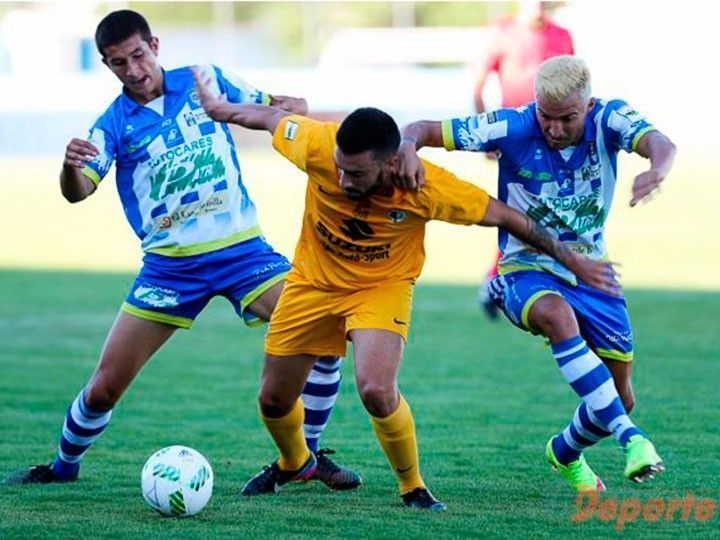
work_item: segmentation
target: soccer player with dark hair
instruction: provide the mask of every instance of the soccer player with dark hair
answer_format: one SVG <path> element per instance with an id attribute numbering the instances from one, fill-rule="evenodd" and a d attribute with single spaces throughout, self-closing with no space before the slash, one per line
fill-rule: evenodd
<path id="1" fill-rule="evenodd" d="M 597 260 L 607 260 L 604 226 L 611 207 L 617 179 L 617 157 L 620 151 L 633 152 L 649 160 L 649 169 L 636 176 L 632 188 L 631 207 L 651 195 L 670 172 L 676 153 L 674 144 L 627 103 L 619 99 L 603 100 L 592 97 L 590 72 L 583 59 L 566 55 L 549 59 L 539 67 L 535 80 L 535 102 L 516 109 L 505 108 L 466 118 L 416 122 L 404 128 L 399 174 L 408 185 L 423 174 L 416 148 L 441 145 L 450 150 L 501 152 L 499 163 L 499 197 L 569 249 Z M 605 491 L 604 483 L 586 462 L 582 452 L 604 438 L 614 436 L 626 456 L 625 477 L 643 483 L 665 468 L 651 440 L 631 421 L 629 414 L 635 404 L 631 380 L 634 342 L 625 299 L 620 291 L 612 296 L 581 282 L 573 269 L 539 252 L 510 230 L 500 230 L 499 241 L 502 256 L 497 277 L 489 284 L 494 301 L 512 323 L 524 330 L 544 336 L 550 341 L 553 355 L 563 375 L 581 400 L 568 426 L 546 443 L 546 458 L 576 491 Z"/>
<path id="2" fill-rule="evenodd" d="M 143 245 L 143 265 L 108 335 L 94 374 L 69 407 L 54 462 L 24 470 L 9 478 L 7 483 L 46 483 L 75 481 L 83 455 L 107 427 L 114 407 L 146 362 L 168 340 L 177 328 L 189 328 L 213 296 L 225 296 L 248 326 L 270 319 L 291 264 L 265 241 L 258 224 L 255 207 L 244 186 L 233 139 L 227 124 L 211 120 L 200 106 L 189 66 L 165 72 L 158 61 L 159 44 L 143 15 L 126 9 L 108 14 L 97 26 L 96 43 L 103 62 L 123 84 L 122 93 L 96 122 L 88 140 L 73 139 L 67 147 L 60 180 L 63 195 L 70 202 L 79 202 L 93 194 L 115 161 L 118 191 L 127 219 Z M 314 477 L 334 489 L 352 489 L 362 482 L 356 473 L 333 462 L 318 443 L 337 396 L 340 380 L 340 358 L 329 355 L 319 358 L 307 378 L 304 395 L 309 407 L 305 414 L 307 443 L 319 462 Z M 274 105 L 295 113 L 307 112 L 306 100 L 260 92 L 232 74 L 213 66 L 204 68 L 216 91 L 223 93 L 229 102 Z"/>
<path id="3" fill-rule="evenodd" d="M 435 511 L 446 507 L 427 490 L 420 471 L 413 416 L 398 388 L 397 376 L 409 328 L 413 287 L 425 259 L 423 243 L 426 223 L 431 220 L 502 227 L 569 266 L 585 280 L 598 287 L 614 290 L 615 284 L 608 264 L 583 258 L 542 232 L 531 220 L 490 197 L 485 191 L 426 161 L 426 183 L 422 191 L 395 190 L 391 180 L 397 166 L 400 132 L 391 117 L 378 109 L 366 108 L 355 110 L 342 123 L 320 122 L 272 107 L 229 103 L 217 95 L 209 78 L 198 74 L 200 99 L 210 118 L 272 133 L 274 148 L 308 175 L 302 230 L 289 275 L 269 327 L 265 345 L 265 360 L 259 397 L 261 416 L 282 456 L 247 482 L 241 493 L 251 495 L 276 492 L 280 486 L 312 473 L 316 461 L 302 437 L 303 409 L 300 398 L 303 382 L 318 357 L 344 355 L 348 339 L 354 347 L 356 384 L 363 404 L 371 416 L 374 431 L 397 477 L 403 505 Z"/>

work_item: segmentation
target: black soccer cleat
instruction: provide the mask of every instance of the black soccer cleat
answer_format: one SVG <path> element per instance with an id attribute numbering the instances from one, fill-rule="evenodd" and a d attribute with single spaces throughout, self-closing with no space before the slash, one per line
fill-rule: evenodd
<path id="1" fill-rule="evenodd" d="M 57 483 L 64 483 L 73 482 L 77 479 L 77 475 L 65 478 L 56 476 L 51 463 L 47 465 L 39 465 L 18 471 L 7 478 L 3 483 L 5 485 L 44 484 Z"/>
<path id="2" fill-rule="evenodd" d="M 300 481 L 309 479 L 315 472 L 317 465 L 317 459 L 311 451 L 310 456 L 300 469 L 291 471 L 284 471 L 279 468 L 277 460 L 264 468 L 257 474 L 250 479 L 241 490 L 241 495 L 246 496 L 252 496 L 270 493 L 275 493 L 279 491 L 281 486 L 293 481 Z"/>
<path id="3" fill-rule="evenodd" d="M 425 510 L 438 511 L 443 511 L 447 509 L 446 505 L 438 500 L 425 488 L 417 488 L 401 496 L 403 504 L 407 507 Z"/>
<path id="4" fill-rule="evenodd" d="M 318 451 L 315 455 L 317 462 L 317 467 L 314 473 L 308 480 L 318 480 L 325 484 L 328 488 L 339 491 L 355 489 L 361 485 L 362 479 L 358 473 L 342 465 L 335 463 L 328 455 L 336 454 L 334 450 L 326 448 Z"/>

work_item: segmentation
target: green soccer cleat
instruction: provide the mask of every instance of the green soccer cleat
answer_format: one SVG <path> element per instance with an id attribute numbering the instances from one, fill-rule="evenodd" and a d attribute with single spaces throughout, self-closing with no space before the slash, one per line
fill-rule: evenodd
<path id="1" fill-rule="evenodd" d="M 582 455 L 576 460 L 571 462 L 567 465 L 561 464 L 557 459 L 552 448 L 552 437 L 548 442 L 546 448 L 546 458 L 554 470 L 558 471 L 569 484 L 578 492 L 605 492 L 606 488 L 599 476 L 591 469 Z"/>
<path id="2" fill-rule="evenodd" d="M 625 447 L 626 464 L 624 475 L 629 479 L 638 483 L 642 483 L 653 478 L 656 473 L 664 472 L 665 468 L 664 464 L 651 441 L 642 435 L 633 435 L 628 441 Z"/>

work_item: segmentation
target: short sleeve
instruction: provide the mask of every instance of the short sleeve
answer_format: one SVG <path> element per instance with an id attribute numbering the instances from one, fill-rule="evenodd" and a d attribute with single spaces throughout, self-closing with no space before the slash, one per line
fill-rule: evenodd
<path id="1" fill-rule="evenodd" d="M 269 105 L 271 100 L 270 95 L 257 89 L 242 79 L 234 72 L 214 67 L 219 87 L 220 93 L 225 95 L 228 102 L 235 103 L 251 103 Z"/>
<path id="2" fill-rule="evenodd" d="M 318 121 L 299 115 L 288 115 L 279 122 L 273 135 L 272 147 L 302 170 L 307 171 L 308 163 L 315 156 L 319 155 L 324 149 L 332 153 L 332 145 L 326 148 L 329 143 L 328 138 L 333 139 L 326 131 L 331 125 L 327 123 Z"/>
<path id="3" fill-rule="evenodd" d="M 442 134 L 444 147 L 449 150 L 460 150 L 486 152 L 502 150 L 504 145 L 513 142 L 513 139 L 520 139 L 531 133 L 531 126 L 525 108 L 515 109 L 501 109 L 464 118 L 455 118 L 442 121 Z"/>
<path id="4" fill-rule="evenodd" d="M 490 200 L 489 194 L 484 190 L 466 181 L 462 180 L 452 173 L 442 168 L 423 160 L 426 173 L 426 184 L 420 193 L 418 199 L 426 218 L 430 220 L 437 220 L 457 224 L 470 225 L 480 223 L 484 217 Z"/>
<path id="5" fill-rule="evenodd" d="M 117 146 L 111 123 L 107 121 L 106 115 L 99 119 L 91 129 L 89 134 L 88 141 L 96 147 L 99 154 L 82 169 L 82 173 L 91 180 L 94 184 L 98 185 L 109 171 L 115 159 L 117 152 Z"/>
<path id="6" fill-rule="evenodd" d="M 621 100 L 611 100 L 606 106 L 603 116 L 602 127 L 605 133 L 606 138 L 613 144 L 615 148 L 620 148 L 628 152 L 634 151 L 643 135 L 655 129 L 648 121 L 628 104 Z"/>

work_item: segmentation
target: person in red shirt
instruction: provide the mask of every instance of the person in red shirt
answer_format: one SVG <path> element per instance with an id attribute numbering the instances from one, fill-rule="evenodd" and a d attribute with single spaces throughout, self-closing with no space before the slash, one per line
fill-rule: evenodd
<path id="1" fill-rule="evenodd" d="M 486 112 L 483 93 L 489 75 L 494 72 L 499 76 L 503 108 L 519 107 L 534 100 L 534 80 L 538 66 L 549 58 L 561 55 L 574 54 L 573 40 L 569 31 L 551 21 L 548 15 L 548 6 L 554 2 L 531 2 L 520 2 L 520 9 L 516 16 L 503 18 L 492 25 L 493 34 L 487 54 L 481 64 L 474 91 L 475 108 L 478 114 Z M 498 319 L 498 310 L 491 300 L 487 291 L 487 285 L 497 274 L 497 264 L 502 254 L 498 250 L 494 263 L 487 273 L 484 281 L 478 290 L 478 302 L 490 319 Z M 488 158 L 494 159 L 498 157 L 495 153 L 487 153 Z"/>
<path id="2" fill-rule="evenodd" d="M 495 71 L 498 75 L 501 88 L 503 108 L 519 107 L 534 100 L 534 91 L 533 84 L 537 69 L 546 59 L 561 55 L 574 55 L 574 50 L 572 38 L 568 30 L 549 20 L 547 4 L 552 2 L 521 2 L 518 14 L 512 17 L 502 19 L 493 24 L 491 43 L 481 67 L 475 86 L 475 106 L 478 113 L 484 113 L 486 109 L 482 94 L 489 75 Z"/>

